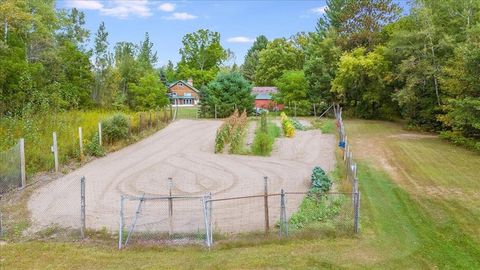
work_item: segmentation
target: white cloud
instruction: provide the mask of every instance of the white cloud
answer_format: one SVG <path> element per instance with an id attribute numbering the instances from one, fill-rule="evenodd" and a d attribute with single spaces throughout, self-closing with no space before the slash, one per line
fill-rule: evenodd
<path id="1" fill-rule="evenodd" d="M 167 20 L 190 20 L 198 18 L 198 16 L 190 14 L 186 12 L 176 12 L 169 16 L 164 16 L 163 18 Z"/>
<path id="2" fill-rule="evenodd" d="M 254 39 L 243 36 L 238 36 L 236 37 L 232 37 L 227 39 L 227 42 L 234 43 L 250 43 L 254 42 Z"/>
<path id="3" fill-rule="evenodd" d="M 163 3 L 158 6 L 159 11 L 160 10 L 166 12 L 173 12 L 175 9 L 175 4 L 169 3 Z"/>
<path id="4" fill-rule="evenodd" d="M 92 1 L 86 0 L 69 0 L 71 1 L 67 1 L 67 6 L 71 7 L 72 8 L 82 9 L 89 10 L 101 10 L 103 7 L 103 3 L 102 5 L 99 1 L 95 1 L 91 0 Z"/>
<path id="5" fill-rule="evenodd" d="M 328 6 L 324 6 L 320 7 L 317 7 L 310 10 L 312 13 L 319 14 L 324 14 L 327 7 Z"/>
<path id="6" fill-rule="evenodd" d="M 75 7 L 79 9 L 99 10 L 102 15 L 110 16 L 119 18 L 124 19 L 132 15 L 140 17 L 148 17 L 153 15 L 150 9 L 148 0 L 134 0 L 130 1 L 120 0 L 113 0 L 107 1 L 103 4 L 98 1 L 93 0 L 89 1 L 85 0 L 71 0 L 67 2 L 67 5 L 71 7 Z"/>

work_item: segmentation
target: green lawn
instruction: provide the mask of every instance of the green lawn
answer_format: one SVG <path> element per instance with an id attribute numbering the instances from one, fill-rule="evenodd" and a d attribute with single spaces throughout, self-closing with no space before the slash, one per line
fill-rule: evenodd
<path id="1" fill-rule="evenodd" d="M 180 247 L 116 250 L 114 246 L 96 246 L 91 243 L 45 243 L 41 242 L 9 243 L 0 247 L 0 268 L 73 269 L 87 268 L 118 269 L 149 269 L 168 268 L 205 269 L 253 269 L 257 268 L 310 269 L 319 268 L 354 269 L 480 269 L 480 207 L 478 192 L 480 188 L 479 174 L 480 156 L 431 136 L 404 131 L 400 125 L 386 122 L 353 120 L 346 122 L 350 141 L 353 145 L 354 156 L 359 160 L 359 172 L 361 196 L 361 234 L 357 237 L 326 235 L 319 238 L 247 242 L 240 244 L 219 244 L 209 252 L 199 247 Z"/>
<path id="2" fill-rule="evenodd" d="M 191 107 L 178 107 L 177 118 L 178 119 L 196 119 L 197 117 L 198 106 L 193 106 Z M 173 107 L 173 110 L 175 110 L 175 107 Z"/>

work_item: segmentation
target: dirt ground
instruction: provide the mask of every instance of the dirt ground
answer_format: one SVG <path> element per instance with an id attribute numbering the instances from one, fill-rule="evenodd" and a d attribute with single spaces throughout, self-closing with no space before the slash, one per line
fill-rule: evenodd
<path id="1" fill-rule="evenodd" d="M 33 220 L 33 228 L 40 228 L 54 224 L 63 226 L 78 227 L 80 223 L 80 190 L 79 179 L 84 175 L 86 179 L 86 226 L 95 229 L 105 228 L 111 231 L 118 230 L 120 202 L 120 195 L 143 196 L 148 197 L 168 194 L 169 186 L 168 178 L 172 177 L 172 194 L 178 196 L 202 196 L 211 191 L 213 199 L 228 197 L 262 194 L 264 189 L 264 176 L 268 177 L 269 192 L 292 191 L 306 191 L 309 186 L 309 178 L 313 166 L 320 166 L 329 172 L 334 168 L 335 160 L 334 154 L 335 140 L 334 135 L 324 135 L 318 130 L 298 131 L 294 139 L 284 138 L 277 139 L 271 157 L 262 157 L 220 154 L 214 154 L 214 143 L 216 130 L 223 122 L 212 120 L 179 120 L 144 140 L 91 162 L 79 169 L 42 187 L 33 194 L 28 204 Z M 212 215 L 215 229 L 226 232 L 248 231 L 262 228 L 264 219 L 263 198 L 218 202 L 214 202 Z M 201 198 L 174 201 L 174 216 L 173 221 L 175 232 L 191 232 L 204 228 Z M 137 225 L 137 230 L 153 230 L 164 231 L 168 230 L 168 202 L 164 200 L 147 200 L 142 206 Z M 137 211 L 138 200 L 125 200 L 126 228 Z M 278 219 L 279 209 L 278 197 L 272 197 L 269 201 L 271 206 L 270 215 L 272 224 Z M 287 209 L 288 215 L 295 211 L 302 199 L 301 195 L 287 198 Z"/>

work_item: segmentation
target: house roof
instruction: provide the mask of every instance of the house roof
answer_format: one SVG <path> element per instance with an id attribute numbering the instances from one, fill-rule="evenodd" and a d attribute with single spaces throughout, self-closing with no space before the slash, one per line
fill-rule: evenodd
<path id="1" fill-rule="evenodd" d="M 252 93 L 252 94 L 256 95 L 264 93 L 274 94 L 278 93 L 278 91 L 277 87 L 269 86 L 266 86 L 262 87 L 253 87 L 251 91 Z"/>
<path id="2" fill-rule="evenodd" d="M 260 93 L 256 95 L 255 99 L 258 100 L 270 100 L 272 99 L 272 95 L 269 93 Z"/>
<path id="3" fill-rule="evenodd" d="M 176 81 L 172 83 L 168 86 L 169 89 L 176 85 L 177 84 L 181 82 L 182 83 L 189 88 L 194 91 L 198 93 L 200 91 L 198 90 L 187 82 L 183 80 L 179 80 L 177 81 Z"/>

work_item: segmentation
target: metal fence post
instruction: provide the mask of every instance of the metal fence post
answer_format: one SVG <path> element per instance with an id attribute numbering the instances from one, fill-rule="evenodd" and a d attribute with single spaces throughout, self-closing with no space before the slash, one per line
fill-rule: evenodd
<path id="1" fill-rule="evenodd" d="M 316 114 L 316 106 L 314 102 L 313 106 L 314 116 L 314 117 L 318 116 Z"/>
<path id="2" fill-rule="evenodd" d="M 52 151 L 54 156 L 54 160 L 55 172 L 58 172 L 59 168 L 58 159 L 58 149 L 57 140 L 57 136 L 56 132 L 53 132 L 53 144 L 51 148 L 51 152 Z"/>
<path id="3" fill-rule="evenodd" d="M 2 223 L 3 217 L 1 210 L 0 213 L 0 238 L 3 237 L 3 221 Z"/>
<path id="4" fill-rule="evenodd" d="M 26 186 L 26 176 L 25 157 L 25 151 L 24 142 L 24 138 L 21 138 L 19 141 L 20 153 L 20 164 L 21 182 L 21 187 L 19 188 L 25 188 Z"/>
<path id="5" fill-rule="evenodd" d="M 83 140 L 82 127 L 80 127 L 78 128 L 79 142 L 80 160 L 83 160 Z"/>
<path id="6" fill-rule="evenodd" d="M 288 223 L 286 215 L 286 205 L 285 207 L 286 202 L 285 197 L 285 193 L 283 189 L 281 189 L 280 212 L 280 236 L 284 235 L 284 236 L 288 237 Z"/>
<path id="7" fill-rule="evenodd" d="M 203 209 L 204 214 L 205 232 L 205 242 L 208 248 L 210 248 L 211 244 L 210 243 L 210 230 L 209 225 L 210 223 L 208 219 L 208 209 L 207 205 L 208 201 L 208 196 L 206 195 L 204 195 L 202 199 Z"/>
<path id="8" fill-rule="evenodd" d="M 123 239 L 124 220 L 124 197 L 125 196 L 121 195 L 120 204 L 120 212 L 119 229 L 119 238 L 118 247 L 120 251 L 122 249 Z"/>
<path id="9" fill-rule="evenodd" d="M 265 236 L 268 236 L 269 234 L 269 216 L 268 197 L 268 178 L 266 175 L 264 178 L 264 203 L 265 221 Z"/>
<path id="10" fill-rule="evenodd" d="M 208 195 L 208 217 L 209 223 L 208 225 L 210 233 L 209 234 L 210 240 L 210 245 L 214 244 L 213 243 L 213 237 L 212 220 L 212 206 L 213 202 L 211 201 L 212 199 L 211 192 L 209 192 Z"/>
<path id="11" fill-rule="evenodd" d="M 80 179 L 81 191 L 81 197 L 80 195 L 81 203 L 81 226 L 80 231 L 82 240 L 84 237 L 85 239 L 86 223 L 86 216 L 85 193 L 85 178 L 84 176 Z"/>
<path id="12" fill-rule="evenodd" d="M 355 205 L 354 214 L 354 232 L 355 234 L 359 233 L 359 223 L 360 199 L 360 193 L 357 191 L 358 192 L 354 193 L 355 198 L 354 203 L 355 201 L 354 207 Z"/>
<path id="13" fill-rule="evenodd" d="M 172 178 L 168 178 L 169 189 L 168 208 L 169 227 L 169 235 L 170 237 L 173 233 L 173 205 L 172 192 L 172 188 L 173 182 Z"/>
<path id="14" fill-rule="evenodd" d="M 99 144 L 101 147 L 102 143 L 102 124 L 100 121 L 98 124 L 98 136 Z"/>

